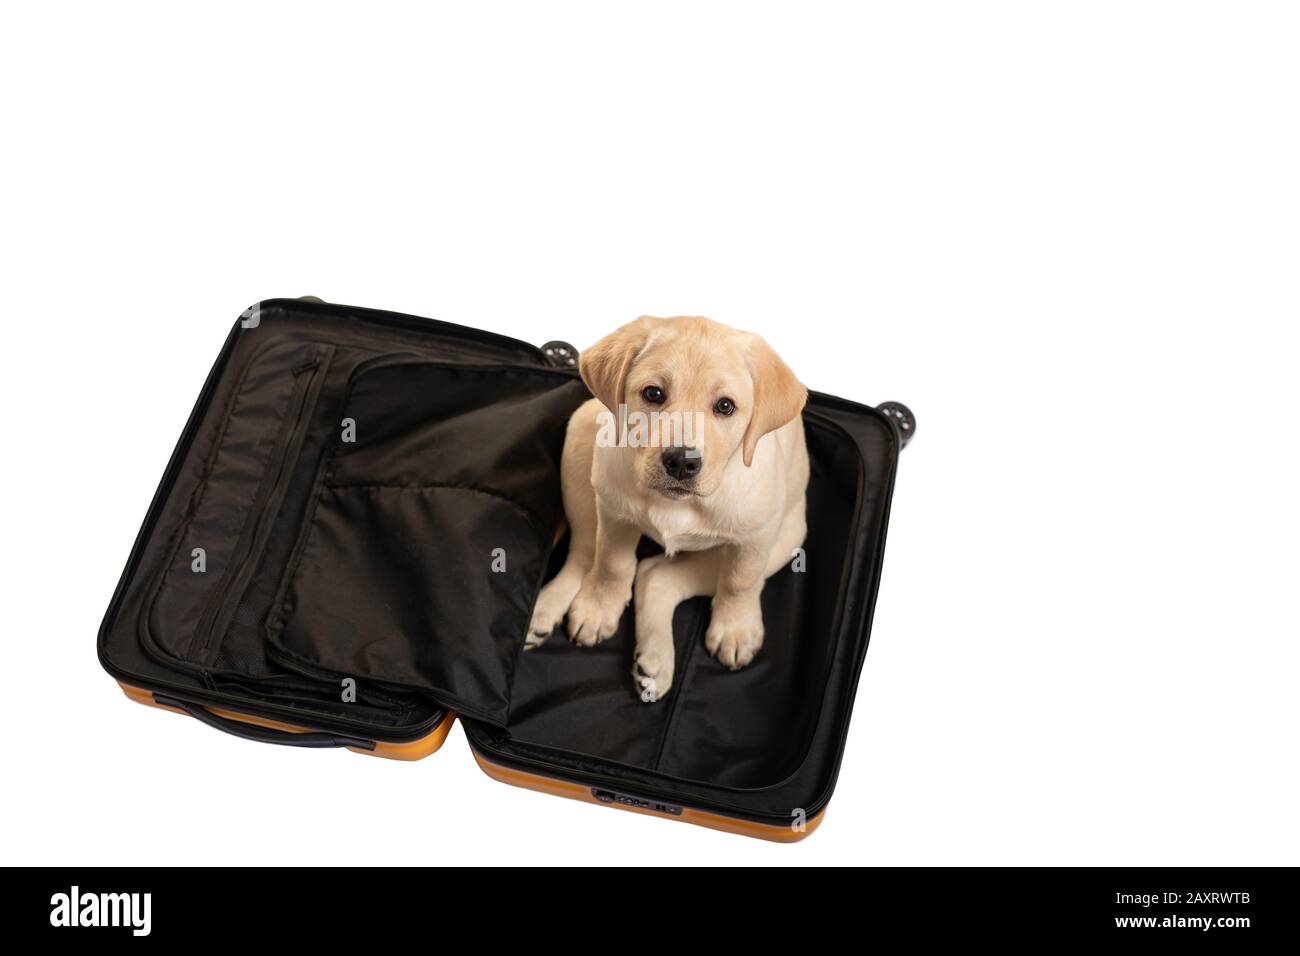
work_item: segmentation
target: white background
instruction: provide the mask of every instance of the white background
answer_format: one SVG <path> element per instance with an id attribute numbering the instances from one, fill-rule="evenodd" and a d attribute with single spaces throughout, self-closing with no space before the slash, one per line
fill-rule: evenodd
<path id="1" fill-rule="evenodd" d="M 202 13 L 169 4 L 8 4 L 0 16 L 4 480 L 3 859 L 29 863 L 873 863 L 1300 864 L 1298 823 L 1298 301 L 1300 297 L 1300 25 L 1293 5 L 1260 3 L 656 3 L 222 4 Z M 901 399 L 918 414 L 918 436 L 901 463 L 881 593 L 839 784 L 822 829 L 800 845 L 779 846 L 529 793 L 492 782 L 477 770 L 458 727 L 440 754 L 415 764 L 253 745 L 127 702 L 95 660 L 95 633 L 166 461 L 232 322 L 255 299 L 304 295 L 437 317 L 538 342 L 559 336 L 584 347 L 638 313 L 699 313 L 764 334 L 811 387 L 866 402 Z"/>

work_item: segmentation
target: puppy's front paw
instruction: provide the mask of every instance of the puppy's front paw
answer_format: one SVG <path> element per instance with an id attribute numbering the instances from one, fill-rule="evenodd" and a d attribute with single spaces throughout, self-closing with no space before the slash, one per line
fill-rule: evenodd
<path id="1" fill-rule="evenodd" d="M 764 634 L 761 607 L 757 601 L 714 603 L 710 625 L 705 636 L 706 648 L 717 660 L 730 670 L 738 670 L 750 664 L 762 645 Z"/>
<path id="2" fill-rule="evenodd" d="M 619 593 L 614 589 L 584 583 L 568 610 L 567 628 L 572 642 L 584 646 L 594 646 L 614 634 L 618 627 L 619 621 L 630 597 L 628 593 Z"/>
<path id="3" fill-rule="evenodd" d="M 634 686 L 641 700 L 646 703 L 653 703 L 663 698 L 672 686 L 675 662 L 675 651 L 673 642 L 670 635 L 666 640 L 638 641 L 633 668 Z"/>
<path id="4" fill-rule="evenodd" d="M 571 587 L 566 589 L 560 580 L 556 579 L 543 588 L 535 604 L 524 647 L 525 650 L 531 650 L 542 645 L 557 626 L 562 622 L 570 604 L 573 592 Z"/>

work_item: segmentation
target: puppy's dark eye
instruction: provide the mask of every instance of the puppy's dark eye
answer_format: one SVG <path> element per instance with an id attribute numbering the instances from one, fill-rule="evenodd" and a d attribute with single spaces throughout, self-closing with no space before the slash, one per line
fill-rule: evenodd
<path id="1" fill-rule="evenodd" d="M 734 412 L 736 407 L 733 401 L 729 398 L 723 397 L 718 400 L 714 406 L 714 411 L 718 414 L 725 416 L 729 416 Z"/>
<path id="2" fill-rule="evenodd" d="M 655 405 L 661 404 L 665 401 L 665 396 L 663 390 L 657 386 L 652 385 L 644 388 L 641 393 L 643 398 L 647 403 Z"/>

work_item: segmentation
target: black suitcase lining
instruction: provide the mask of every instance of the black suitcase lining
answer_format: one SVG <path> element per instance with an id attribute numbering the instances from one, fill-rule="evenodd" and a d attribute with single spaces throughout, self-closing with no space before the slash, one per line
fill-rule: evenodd
<path id="1" fill-rule="evenodd" d="M 793 775 L 805 758 L 822 695 L 835 641 L 842 568 L 850 561 L 863 476 L 862 462 L 850 440 L 837 426 L 810 413 L 807 429 L 813 464 L 807 554 L 812 572 L 783 571 L 768 582 L 763 595 L 768 638 L 754 665 L 732 674 L 700 647 L 710 611 L 707 598 L 686 602 L 677 613 L 678 679 L 666 701 L 647 706 L 635 693 L 630 673 L 635 622 L 630 607 L 616 636 L 595 649 L 574 648 L 558 633 L 539 650 L 522 653 L 522 640 L 546 567 L 551 537 L 560 520 L 559 453 L 568 416 L 587 394 L 578 381 L 548 370 L 482 369 L 382 358 L 357 370 L 343 413 L 359 430 L 355 443 L 337 443 L 322 464 L 314 504 L 268 628 L 277 657 L 313 670 L 424 691 L 463 715 L 505 728 L 513 740 L 684 779 L 739 789 L 766 788 Z M 499 572 L 490 569 L 498 548 L 506 563 Z M 552 575 L 561 564 L 562 548 L 549 568 Z"/>

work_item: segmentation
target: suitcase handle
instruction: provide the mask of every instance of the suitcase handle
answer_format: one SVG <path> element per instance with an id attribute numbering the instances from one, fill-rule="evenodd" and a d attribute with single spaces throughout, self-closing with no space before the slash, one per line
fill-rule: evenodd
<path id="1" fill-rule="evenodd" d="M 332 748 L 349 747 L 373 751 L 376 745 L 373 741 L 321 732 L 290 732 L 234 720 L 220 716 L 197 704 L 155 693 L 154 698 L 155 703 L 167 707 L 178 709 L 213 728 L 243 739 L 272 744 L 309 748 Z"/>

